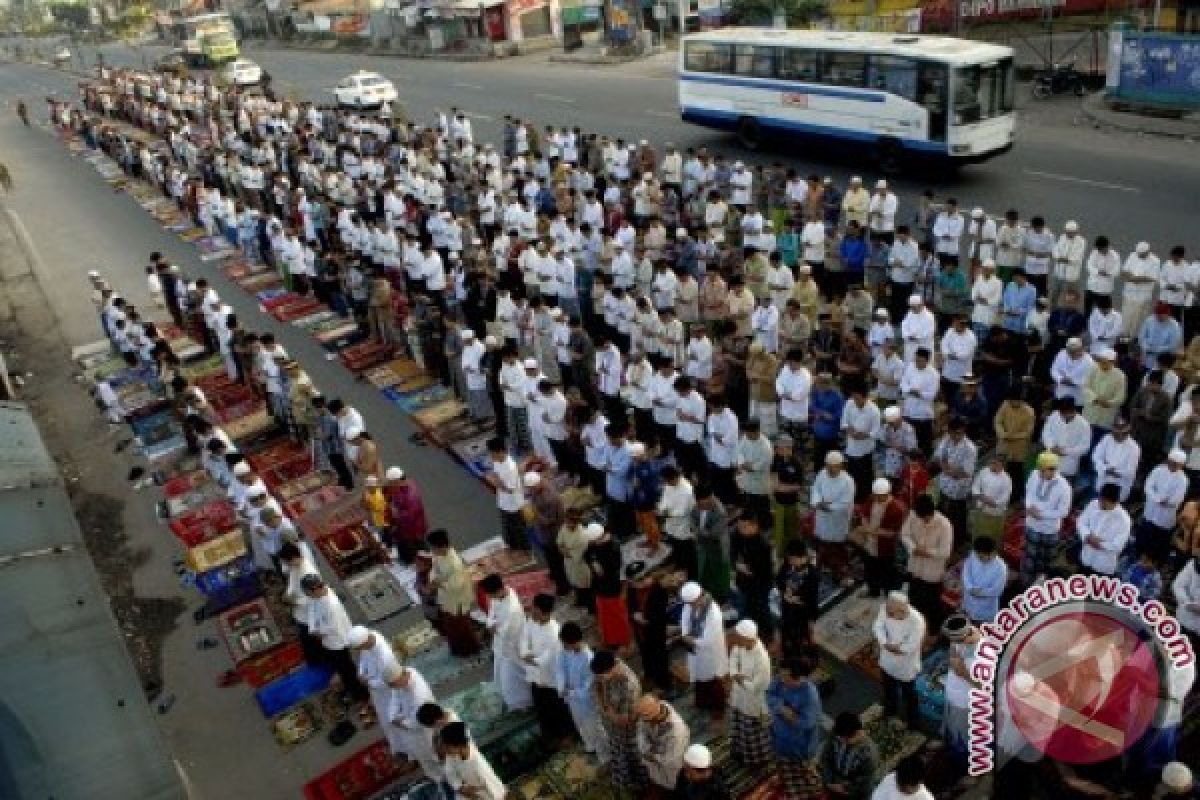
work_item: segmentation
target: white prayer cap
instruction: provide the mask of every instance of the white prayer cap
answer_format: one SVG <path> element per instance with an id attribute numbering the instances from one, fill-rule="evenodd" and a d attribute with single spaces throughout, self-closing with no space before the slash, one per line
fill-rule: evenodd
<path id="1" fill-rule="evenodd" d="M 306 388 L 312 387 L 312 381 L 310 376 L 306 372 L 301 372 L 296 379 L 296 385 Z"/>
<path id="2" fill-rule="evenodd" d="M 527 488 L 532 488 L 537 486 L 541 483 L 542 479 L 540 474 L 536 472 L 531 471 L 525 473 L 523 477 L 523 485 Z"/>
<path id="3" fill-rule="evenodd" d="M 100 277 L 100 273 L 96 270 L 90 270 L 87 274 L 88 277 L 93 279 Z"/>
<path id="4" fill-rule="evenodd" d="M 887 320 L 889 316 L 887 309 L 880 308 L 875 311 L 875 317 L 880 319 Z"/>
<path id="5" fill-rule="evenodd" d="M 563 309 L 556 307 L 551 309 L 550 309 L 549 313 L 552 318 L 557 319 L 561 318 L 563 315 Z"/>
<path id="6" fill-rule="evenodd" d="M 352 440 L 362 435 L 364 431 L 362 427 L 357 425 L 351 427 L 346 430 L 345 435 L 345 440 Z"/>
<path id="7" fill-rule="evenodd" d="M 694 769 L 706 769 L 710 768 L 712 761 L 710 749 L 702 744 L 692 744 L 686 749 L 683 760 L 686 765 Z"/>
<path id="8" fill-rule="evenodd" d="M 744 166 L 743 162 L 739 160 L 735 162 L 733 166 L 735 169 L 739 169 L 744 167 Z"/>
<path id="9" fill-rule="evenodd" d="M 584 537 L 586 541 L 591 542 L 596 541 L 604 535 L 605 531 L 604 527 L 598 523 L 591 523 L 584 528 Z"/>
<path id="10" fill-rule="evenodd" d="M 889 186 L 885 179 L 881 179 L 876 182 L 875 189 L 885 189 Z"/>
<path id="11" fill-rule="evenodd" d="M 1064 225 L 1064 231 L 1069 232 L 1077 232 L 1079 227 L 1077 222 L 1074 220 L 1068 220 Z"/>
<path id="12" fill-rule="evenodd" d="M 901 591 L 896 590 L 888 592 L 887 601 L 890 602 L 908 604 L 909 600 L 908 595 Z"/>
<path id="13" fill-rule="evenodd" d="M 523 366 L 525 370 L 535 369 L 539 369 L 539 363 L 536 359 L 530 358 L 524 361 Z"/>
<path id="14" fill-rule="evenodd" d="M 1081 339 L 1077 337 L 1072 337 L 1067 340 L 1066 345 L 1067 349 L 1078 349 L 1082 348 L 1083 344 Z"/>
<path id="15" fill-rule="evenodd" d="M 460 337 L 465 341 L 469 341 L 474 340 L 475 334 L 473 330 L 469 328 L 465 328 L 460 334 Z"/>
<path id="16" fill-rule="evenodd" d="M 641 147 L 642 146 L 647 146 L 649 141 L 645 139 L 641 139 L 639 143 Z"/>
<path id="17" fill-rule="evenodd" d="M 365 480 L 365 485 L 372 487 L 377 487 L 380 483 L 378 476 L 374 475 L 368 475 Z"/>
<path id="18" fill-rule="evenodd" d="M 1138 254 L 1144 255 L 1150 252 L 1150 247 L 1149 243 L 1142 241 L 1137 244 L 1135 249 Z"/>
<path id="19" fill-rule="evenodd" d="M 1162 770 L 1161 781 L 1165 786 L 1173 791 L 1183 792 L 1193 788 L 1193 776 L 1189 767 L 1179 761 L 1174 761 L 1165 765 Z"/>
<path id="20" fill-rule="evenodd" d="M 241 461 L 234 466 L 232 470 L 234 476 L 243 476 L 251 474 L 252 471 L 250 466 L 246 461 Z"/>
<path id="21" fill-rule="evenodd" d="M 405 470 L 397 466 L 389 467 L 385 474 L 385 479 L 388 481 L 397 481 L 406 479 L 406 474 Z"/>
<path id="22" fill-rule="evenodd" d="M 680 591 L 680 598 L 685 602 L 691 603 L 697 600 L 702 595 L 702 589 L 700 585 L 692 580 L 683 585 Z"/>
<path id="23" fill-rule="evenodd" d="M 996 269 L 996 263 L 993 259 L 989 258 L 983 260 L 981 266 L 985 269 Z"/>
<path id="24" fill-rule="evenodd" d="M 858 175 L 850 177 L 850 183 L 855 184 L 862 184 L 862 178 Z"/>
<path id="25" fill-rule="evenodd" d="M 632 457 L 642 457 L 645 453 L 645 445 L 640 442 L 634 442 L 629 445 L 629 452 Z"/>
<path id="26" fill-rule="evenodd" d="M 844 463 L 844 458 L 841 452 L 835 450 L 830 452 L 826 455 L 824 460 L 826 465 L 839 465 Z"/>
<path id="27" fill-rule="evenodd" d="M 675 234 L 676 238 L 680 238 L 687 237 L 688 233 L 687 229 L 683 227 L 676 228 Z"/>
<path id="28" fill-rule="evenodd" d="M 653 174 L 649 172 L 644 172 L 641 178 L 645 181 L 649 181 L 653 179 Z"/>
<path id="29" fill-rule="evenodd" d="M 924 301 L 922 296 L 918 294 L 914 294 L 909 297 L 908 302 L 910 306 L 923 304 Z"/>
<path id="30" fill-rule="evenodd" d="M 984 209 L 977 207 L 971 211 L 971 217 L 976 219 L 983 218 L 985 214 Z"/>
<path id="31" fill-rule="evenodd" d="M 735 632 L 740 636 L 750 639 L 757 638 L 758 630 L 756 623 L 750 619 L 742 619 L 735 627 Z"/>
<path id="32" fill-rule="evenodd" d="M 1183 450 L 1179 448 L 1175 448 L 1170 451 L 1168 455 L 1168 460 L 1174 462 L 1182 464 L 1187 462 L 1187 453 Z"/>
<path id="33" fill-rule="evenodd" d="M 888 406 L 884 412 L 884 418 L 888 421 L 894 421 L 900 419 L 902 415 L 899 407 L 893 406 Z"/>
<path id="34" fill-rule="evenodd" d="M 356 648 L 361 647 L 365 645 L 370 635 L 370 630 L 363 626 L 353 626 L 346 635 L 346 642 L 349 647 Z"/>
<path id="35" fill-rule="evenodd" d="M 498 346 L 499 342 L 498 338 L 494 335 L 489 334 L 485 337 L 484 342 L 486 346 L 492 346 L 490 347 Z"/>
<path id="36" fill-rule="evenodd" d="M 872 484 L 872 493 L 878 495 L 886 495 L 891 493 L 891 486 L 890 481 L 886 478 L 877 478 Z"/>
<path id="37" fill-rule="evenodd" d="M 802 275 L 807 275 L 811 274 L 812 270 L 810 265 L 808 263 L 800 265 L 798 272 Z"/>
<path id="38" fill-rule="evenodd" d="M 247 497 L 250 499 L 256 499 L 260 497 L 265 497 L 267 493 L 266 487 L 260 483 L 247 490 Z"/>
<path id="39" fill-rule="evenodd" d="M 1104 346 L 1097 349 L 1097 352 L 1094 353 L 1095 357 L 1103 360 L 1110 361 L 1116 360 L 1117 356 L 1114 348 Z"/>

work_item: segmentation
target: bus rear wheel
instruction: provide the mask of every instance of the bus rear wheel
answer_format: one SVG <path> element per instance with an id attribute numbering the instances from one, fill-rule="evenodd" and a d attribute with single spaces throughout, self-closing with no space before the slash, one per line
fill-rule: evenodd
<path id="1" fill-rule="evenodd" d="M 747 117 L 739 120 L 737 127 L 737 136 L 741 144 L 745 149 L 753 151 L 757 150 L 761 147 L 762 141 L 762 133 L 761 128 L 756 120 Z"/>

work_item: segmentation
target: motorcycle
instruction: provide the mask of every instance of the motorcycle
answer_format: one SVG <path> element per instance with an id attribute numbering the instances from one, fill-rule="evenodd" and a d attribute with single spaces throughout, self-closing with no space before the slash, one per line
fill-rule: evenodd
<path id="1" fill-rule="evenodd" d="M 1044 99 L 1057 94 L 1073 93 L 1076 97 L 1082 97 L 1086 92 L 1083 77 L 1075 68 L 1073 62 L 1064 65 L 1056 64 L 1047 69 L 1041 71 L 1035 75 L 1032 88 L 1033 97 L 1037 99 Z"/>

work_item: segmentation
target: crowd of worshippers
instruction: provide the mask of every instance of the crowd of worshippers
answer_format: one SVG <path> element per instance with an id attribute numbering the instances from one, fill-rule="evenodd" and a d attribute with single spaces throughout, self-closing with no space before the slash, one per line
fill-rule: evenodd
<path id="1" fill-rule="evenodd" d="M 485 581 L 496 680 L 510 708 L 534 706 L 549 741 L 577 733 L 621 786 L 686 797 L 720 796 L 707 750 L 689 744 L 687 725 L 660 695 L 675 685 L 668 657 L 682 645 L 697 706 L 728 722 L 738 762 L 777 765 L 787 797 L 923 797 L 921 760 L 907 761 L 879 784 L 874 747 L 854 715 L 839 715 L 829 736 L 820 730 L 813 633 L 822 579 L 885 597 L 875 624 L 886 714 L 899 725 L 918 725 L 915 682 L 932 641 L 950 642 L 943 739 L 964 774 L 970 668 L 980 629 L 1011 594 L 1051 575 L 1084 572 L 1118 576 L 1171 607 L 1190 636 L 1200 635 L 1200 536 L 1192 503 L 1200 473 L 1200 341 L 1196 333 L 1200 265 L 1172 244 L 1165 259 L 1141 241 L 1123 258 L 1109 238 L 1012 209 L 999 218 L 930 193 L 903 203 L 887 184 L 804 176 L 779 164 L 750 166 L 701 149 L 665 147 L 505 117 L 500 148 L 476 141 L 469 116 L 453 108 L 424 125 L 223 89 L 195 80 L 106 69 L 100 82 L 82 87 L 82 108 L 56 103 L 53 118 L 174 199 L 206 231 L 279 270 L 294 292 L 312 293 L 383 341 L 400 345 L 460 396 L 474 420 L 495 422 L 489 476 L 506 545 L 538 551 L 563 597 L 595 613 L 600 647 L 592 654 L 576 626 L 554 622 L 554 596 L 539 596 L 527 614 L 497 576 Z M 224 358 L 231 378 L 259 386 L 277 417 L 313 446 L 346 487 L 390 483 L 359 412 L 319 393 L 269 334 L 250 333 L 204 279 L 188 280 L 161 258 L 147 271 L 169 314 Z M 387 540 L 401 559 L 432 555 L 423 579 L 430 608 L 457 655 L 480 649 L 464 567 L 443 531 L 427 535 L 422 521 Z M 1055 762 L 1052 780 L 1072 792 L 1164 779 L 1178 793 L 1185 782 L 1175 760 L 1181 709 L 1195 670 L 1169 686 L 1166 714 L 1126 762 L 1074 769 Z M 124 352 L 161 370 L 186 405 L 203 401 L 153 342 L 153 329 L 104 286 L 98 295 L 104 328 Z M 555 474 L 600 498 L 602 523 L 565 508 Z M 1009 785 L 1029 785 L 1044 766 L 1021 742 L 1007 766 Z M 642 575 L 623 560 L 621 543 L 638 536 L 647 559 L 666 552 L 666 567 Z M 223 470 L 219 428 L 203 418 L 189 430 Z M 456 730 L 442 745 L 477 766 L 479 756 Z M 460 797 L 502 796 L 501 789 L 458 783 Z M 956 609 L 942 599 L 949 572 L 962 584 Z M 1016 554 L 1006 552 L 1011 520 L 1024 519 Z"/>

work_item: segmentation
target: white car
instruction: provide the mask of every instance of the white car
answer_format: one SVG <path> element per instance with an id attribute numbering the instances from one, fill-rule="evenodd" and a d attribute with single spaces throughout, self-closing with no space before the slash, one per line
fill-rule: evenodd
<path id="1" fill-rule="evenodd" d="M 339 106 L 359 109 L 380 107 L 385 103 L 394 102 L 397 98 L 397 93 L 393 83 L 377 73 L 361 71 L 343 78 L 332 91 Z"/>
<path id="2" fill-rule="evenodd" d="M 222 67 L 221 74 L 230 84 L 238 86 L 251 86 L 259 84 L 262 80 L 263 72 L 261 67 L 251 60 L 238 58 Z"/>

